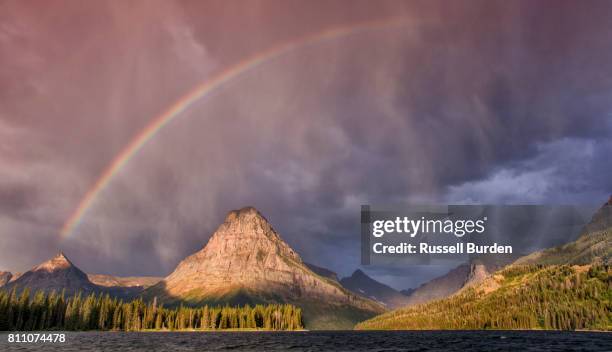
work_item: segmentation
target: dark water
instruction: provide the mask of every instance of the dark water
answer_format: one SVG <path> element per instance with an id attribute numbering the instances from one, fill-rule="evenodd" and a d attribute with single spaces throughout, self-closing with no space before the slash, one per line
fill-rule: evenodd
<path id="1" fill-rule="evenodd" d="M 612 333 L 568 332 L 545 332 L 541 331 L 519 332 L 508 331 L 484 332 L 457 331 L 451 332 L 438 331 L 422 332 L 347 332 L 294 332 L 290 333 L 270 332 L 251 332 L 247 333 L 227 332 L 203 333 L 195 332 L 169 333 L 136 333 L 98 332 L 66 333 L 66 343 L 11 344 L 7 342 L 8 334 L 1 333 L 0 351 L 519 351 L 612 351 Z"/>

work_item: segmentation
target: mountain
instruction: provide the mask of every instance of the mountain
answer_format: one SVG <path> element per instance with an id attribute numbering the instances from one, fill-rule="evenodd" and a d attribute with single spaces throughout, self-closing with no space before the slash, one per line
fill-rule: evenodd
<path id="1" fill-rule="evenodd" d="M 263 216 L 254 208 L 248 207 L 230 212 L 203 249 L 183 260 L 171 274 L 162 281 L 146 290 L 143 294 L 145 299 L 157 298 L 159 302 L 169 305 L 186 304 L 191 305 L 210 304 L 221 305 L 225 304 L 290 303 L 303 308 L 306 327 L 312 329 L 350 328 L 357 322 L 384 311 L 384 307 L 366 298 L 356 295 L 345 289 L 336 281 L 316 273 L 307 266 L 296 252 L 286 244 Z"/>
<path id="2" fill-rule="evenodd" d="M 381 315 L 357 325 L 357 329 L 460 329 L 464 330 L 481 329 L 540 329 L 573 330 L 581 329 L 612 330 L 612 298 L 610 294 L 612 245 L 612 202 L 608 201 L 593 217 L 578 239 L 565 245 L 536 252 L 521 258 L 472 285 L 463 288 L 452 296 L 421 305 L 404 308 Z"/>
<path id="3" fill-rule="evenodd" d="M 444 275 L 431 280 L 414 289 L 408 297 L 406 305 L 415 305 L 450 296 L 462 288 L 468 278 L 471 268 L 471 264 L 461 264 Z"/>
<path id="4" fill-rule="evenodd" d="M 594 233 L 612 227 L 612 195 L 609 200 L 594 214 L 591 220 L 584 228 L 578 240 L 566 245 L 540 251 L 519 259 L 515 257 L 506 257 L 494 258 L 488 257 L 478 258 L 454 268 L 446 274 L 423 284 L 419 287 L 403 293 L 409 296 L 408 305 L 415 305 L 429 302 L 433 300 L 449 297 L 462 289 L 481 282 L 494 272 L 517 260 L 519 264 L 527 264 L 532 263 L 549 264 L 591 262 L 597 251 L 601 252 L 612 247 L 609 244 L 597 237 Z M 609 252 L 606 257 L 607 261 L 612 256 Z M 571 255 L 573 257 L 571 261 L 566 257 Z M 578 253 L 581 249 L 584 253 Z"/>
<path id="5" fill-rule="evenodd" d="M 147 288 L 156 284 L 164 278 L 156 277 L 121 277 L 109 275 L 93 274 L 88 274 L 88 279 L 97 286 L 97 291 L 107 293 L 114 297 L 125 299 L 131 299 L 138 296 Z"/>
<path id="6" fill-rule="evenodd" d="M 446 274 L 431 280 L 423 284 L 417 288 L 409 291 L 408 297 L 406 305 L 416 305 L 447 297 L 457 292 L 463 288 L 479 283 L 492 273 L 510 262 L 512 259 L 497 259 L 495 260 L 482 258 L 473 260 L 468 263 L 462 264 L 451 270 Z"/>
<path id="7" fill-rule="evenodd" d="M 13 276 L 11 272 L 4 271 L 0 271 L 0 288 L 7 284 L 12 278 Z"/>
<path id="8" fill-rule="evenodd" d="M 58 292 L 65 290 L 67 295 L 74 294 L 78 292 L 82 292 L 86 294 L 97 292 L 98 287 L 91 282 L 85 273 L 75 266 L 64 254 L 60 252 L 56 256 L 24 273 L 18 278 L 10 282 L 2 288 L 10 290 L 14 288 L 20 290 L 27 287 L 33 292 L 40 290 L 49 292 L 54 290 Z"/>
<path id="9" fill-rule="evenodd" d="M 19 291 L 27 287 L 33 293 L 39 290 L 47 292 L 55 291 L 59 293 L 64 291 L 67 296 L 75 294 L 80 292 L 85 295 L 92 293 L 101 293 L 124 299 L 129 299 L 137 296 L 150 286 L 160 281 L 162 278 L 148 277 L 129 277 L 125 278 L 107 275 L 88 275 L 73 264 L 61 251 L 53 258 L 38 265 L 29 271 L 22 274 L 12 274 L 8 272 L 0 272 L 0 287 L 7 290 L 17 289 Z"/>
<path id="10" fill-rule="evenodd" d="M 339 281 L 339 279 L 337 273 L 328 269 L 314 265 L 315 264 L 307 263 L 303 263 L 312 271 L 318 275 L 335 281 Z"/>
<path id="11" fill-rule="evenodd" d="M 96 274 L 87 274 L 90 281 L 95 284 L 99 286 L 108 287 L 136 287 L 147 288 L 156 284 L 163 280 L 163 277 L 151 277 L 147 276 L 139 277 L 122 277 L 110 275 Z"/>
<path id="12" fill-rule="evenodd" d="M 351 291 L 378 302 L 391 309 L 402 307 L 408 304 L 408 297 L 396 290 L 371 278 L 362 271 L 358 269 L 349 277 L 343 278 L 340 282 L 342 286 Z"/>

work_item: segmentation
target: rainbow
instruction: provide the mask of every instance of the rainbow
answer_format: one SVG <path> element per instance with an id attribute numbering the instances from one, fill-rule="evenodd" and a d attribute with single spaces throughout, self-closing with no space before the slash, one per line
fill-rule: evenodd
<path id="1" fill-rule="evenodd" d="M 394 18 L 386 20 L 367 22 L 349 26 L 334 28 L 275 46 L 245 59 L 217 74 L 192 90 L 177 101 L 160 115 L 155 118 L 142 130 L 130 142 L 113 160 L 93 185 L 87 192 L 79 203 L 77 207 L 64 224 L 60 233 L 60 238 L 65 239 L 70 237 L 94 202 L 99 193 L 106 188 L 115 175 L 124 167 L 136 153 L 163 128 L 197 101 L 209 95 L 229 81 L 269 61 L 280 57 L 296 49 L 305 47 L 309 45 L 318 44 L 325 41 L 379 28 L 400 27 L 412 24 L 405 18 Z"/>

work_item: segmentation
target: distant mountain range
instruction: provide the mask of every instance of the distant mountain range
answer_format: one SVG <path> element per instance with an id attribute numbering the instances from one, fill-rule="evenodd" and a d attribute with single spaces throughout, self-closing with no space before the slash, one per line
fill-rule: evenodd
<path id="1" fill-rule="evenodd" d="M 154 285 L 163 280 L 163 277 L 155 277 L 145 276 L 139 277 L 135 276 L 131 277 L 122 277 L 110 275 L 96 274 L 87 274 L 89 280 L 93 283 L 99 286 L 108 287 L 138 287 L 147 288 Z"/>
<path id="2" fill-rule="evenodd" d="M 305 263 L 312 271 L 321 276 L 335 281 L 350 291 L 356 294 L 373 300 L 381 304 L 387 308 L 392 309 L 400 307 L 409 303 L 408 297 L 412 291 L 401 292 L 377 281 L 369 276 L 360 269 L 355 270 L 351 276 L 340 279 L 336 273 L 328 269 L 308 263 Z"/>
<path id="3" fill-rule="evenodd" d="M 349 277 L 343 278 L 340 282 L 342 286 L 354 292 L 378 302 L 391 309 L 406 306 L 409 302 L 409 297 L 394 289 L 373 279 L 365 274 L 362 270 L 357 270 Z"/>
<path id="4" fill-rule="evenodd" d="M 71 262 L 61 251 L 56 256 L 24 273 L 15 275 L 9 272 L 0 272 L 0 287 L 7 290 L 15 289 L 19 291 L 28 287 L 33 292 L 40 290 L 47 292 L 63 292 L 67 295 L 72 295 L 80 292 L 84 294 L 95 293 L 107 293 L 115 297 L 128 299 L 134 297 L 143 292 L 145 288 L 159 282 L 162 278 L 146 277 L 134 277 L 124 278 L 107 275 L 86 274 Z"/>

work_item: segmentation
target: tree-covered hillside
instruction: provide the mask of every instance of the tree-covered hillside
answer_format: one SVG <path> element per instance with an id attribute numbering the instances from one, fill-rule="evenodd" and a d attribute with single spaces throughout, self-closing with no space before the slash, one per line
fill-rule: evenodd
<path id="1" fill-rule="evenodd" d="M 357 325 L 356 329 L 546 329 L 569 330 L 583 329 L 612 330 L 612 284 L 611 247 L 612 229 L 608 229 L 584 233 L 575 241 L 565 245 L 541 251 L 519 259 L 513 264 L 497 272 L 480 284 L 465 289 L 450 297 L 425 304 L 396 310 L 373 318 Z"/>
<path id="2" fill-rule="evenodd" d="M 539 251 L 518 259 L 514 264 L 530 264 L 553 265 L 560 265 L 564 264 L 573 265 L 584 265 L 592 263 L 611 263 L 612 259 L 612 228 L 583 234 L 577 240 L 567 244 Z"/>
<path id="3" fill-rule="evenodd" d="M 544 267 L 540 265 L 512 266 L 498 273 L 486 283 L 476 288 L 470 288 L 455 296 L 415 307 L 397 310 L 358 324 L 357 329 L 513 329 L 553 329 L 566 330 L 587 329 L 612 330 L 612 270 L 611 266 L 595 265 L 582 267 L 565 265 Z"/>

